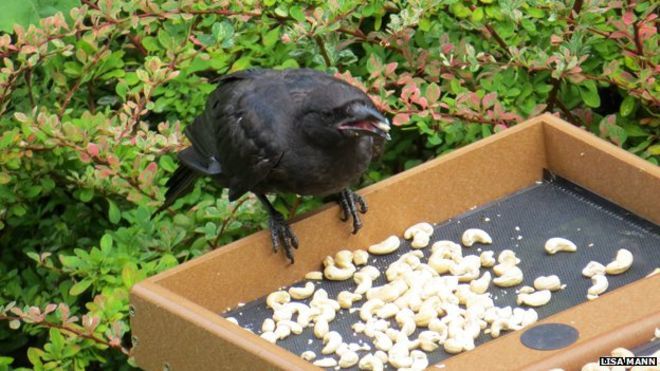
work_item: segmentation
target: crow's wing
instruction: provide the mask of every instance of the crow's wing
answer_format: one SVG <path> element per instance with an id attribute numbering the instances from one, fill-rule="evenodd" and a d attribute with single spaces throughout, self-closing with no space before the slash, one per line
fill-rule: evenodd
<path id="1" fill-rule="evenodd" d="M 221 79 L 219 88 L 210 97 L 204 113 L 186 128 L 186 134 L 193 144 L 195 154 L 193 164 L 202 165 L 205 174 L 211 175 L 220 174 L 224 184 L 229 190 L 229 198 L 233 201 L 262 181 L 278 163 L 284 151 L 278 144 L 288 122 L 292 119 L 288 113 L 285 89 L 275 74 L 269 71 L 259 70 L 250 70 L 229 75 Z"/>

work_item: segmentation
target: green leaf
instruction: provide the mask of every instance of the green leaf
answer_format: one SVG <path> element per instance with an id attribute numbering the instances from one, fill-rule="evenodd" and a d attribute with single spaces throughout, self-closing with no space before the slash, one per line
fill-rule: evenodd
<path id="1" fill-rule="evenodd" d="M 660 144 L 654 144 L 647 149 L 647 152 L 655 156 L 660 155 Z"/>
<path id="2" fill-rule="evenodd" d="M 484 9 L 480 7 L 477 7 L 472 13 L 471 17 L 471 21 L 477 23 L 481 21 L 484 17 Z"/>
<path id="3" fill-rule="evenodd" d="M 106 233 L 102 237 L 100 241 L 100 247 L 102 251 L 107 252 L 105 251 L 110 251 L 112 248 L 113 243 L 113 239 L 111 235 Z"/>
<path id="4" fill-rule="evenodd" d="M 173 159 L 172 156 L 166 155 L 164 155 L 160 157 L 159 162 L 159 166 L 164 169 L 168 172 L 172 173 L 176 171 L 177 165 Z"/>
<path id="5" fill-rule="evenodd" d="M 472 11 L 467 7 L 461 3 L 459 2 L 458 2 L 451 5 L 451 9 L 455 16 L 459 18 L 465 18 L 471 15 Z"/>
<path id="6" fill-rule="evenodd" d="M 127 264 L 123 267 L 121 275 L 124 286 L 129 289 L 137 282 L 138 278 L 138 269 L 136 264 L 131 262 Z"/>
<path id="7" fill-rule="evenodd" d="M 108 217 L 110 222 L 114 224 L 118 224 L 121 219 L 121 213 L 119 209 L 115 203 L 112 200 L 108 199 L 109 208 L 108 211 Z"/>
<path id="8" fill-rule="evenodd" d="M 299 22 L 304 22 L 305 20 L 305 15 L 303 10 L 301 6 L 299 5 L 295 5 L 289 8 L 289 13 L 292 18 Z"/>
<path id="9" fill-rule="evenodd" d="M 42 350 L 38 348 L 30 347 L 29 349 L 28 347 L 27 355 L 28 359 L 32 365 L 37 366 L 43 365 L 42 364 L 41 357 L 46 353 Z"/>
<path id="10" fill-rule="evenodd" d="M 15 358 L 10 357 L 0 356 L 0 366 L 8 366 L 12 364 L 14 359 Z"/>
<path id="11" fill-rule="evenodd" d="M 280 33 L 280 27 L 278 26 L 268 31 L 263 37 L 263 42 L 264 46 L 269 47 L 273 46 L 274 45 L 279 41 Z"/>
<path id="12" fill-rule="evenodd" d="M 598 92 L 597 86 L 595 82 L 590 79 L 583 84 L 579 86 L 579 92 L 582 99 L 587 106 L 594 108 L 600 107 L 600 98 Z"/>
<path id="13" fill-rule="evenodd" d="M 50 328 L 49 333 L 50 340 L 52 344 L 56 349 L 58 353 L 61 351 L 65 344 L 65 340 L 59 329 L 55 328 Z"/>
<path id="14" fill-rule="evenodd" d="M 85 278 L 72 286 L 69 291 L 69 294 L 73 296 L 77 296 L 87 290 L 92 283 L 91 279 L 87 278 Z"/>
<path id="15" fill-rule="evenodd" d="M 620 106 L 620 114 L 622 117 L 626 117 L 630 115 L 633 111 L 635 107 L 635 98 L 629 95 L 625 97 Z"/>
<path id="16" fill-rule="evenodd" d="M 94 191 L 91 189 L 81 189 L 80 191 L 79 189 L 78 195 L 79 199 L 83 202 L 87 202 L 91 201 L 94 195 Z"/>

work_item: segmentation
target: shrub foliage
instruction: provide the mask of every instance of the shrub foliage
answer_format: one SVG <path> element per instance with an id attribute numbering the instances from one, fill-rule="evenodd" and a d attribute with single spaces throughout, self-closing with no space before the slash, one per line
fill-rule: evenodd
<path id="1" fill-rule="evenodd" d="M 175 152 L 188 144 L 180 132 L 201 111 L 218 75 L 251 67 L 287 68 L 308 67 L 332 72 L 367 91 L 397 127 L 382 160 L 372 166 L 361 182 L 363 186 L 508 127 L 544 111 L 552 112 L 657 165 L 660 155 L 658 62 L 657 2 L 593 0 L 556 1 L 544 0 L 367 0 L 295 1 L 287 0 L 159 1 L 143 0 L 64 0 L 48 2 L 41 10 L 52 15 L 30 13 L 31 2 L 14 2 L 2 12 L 0 43 L 0 368 L 17 367 L 81 369 L 103 365 L 115 369 L 129 367 L 131 350 L 128 293 L 135 282 L 264 227 L 266 215 L 250 196 L 230 205 L 209 182 L 199 182 L 195 191 L 152 220 L 150 216 L 162 199 L 164 182 L 176 168 Z M 318 200 L 285 195 L 276 199 L 277 207 L 288 215 L 318 206 Z"/>

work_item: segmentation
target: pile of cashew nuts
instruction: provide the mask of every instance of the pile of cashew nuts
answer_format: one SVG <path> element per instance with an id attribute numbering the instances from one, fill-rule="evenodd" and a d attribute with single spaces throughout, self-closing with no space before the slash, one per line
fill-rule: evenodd
<path id="1" fill-rule="evenodd" d="M 402 255 L 383 272 L 369 263 L 370 255 L 392 254 L 402 245 L 400 237 L 393 235 L 363 250 L 342 250 L 323 259 L 323 271 L 310 272 L 304 277 L 309 280 L 302 286 L 274 292 L 267 296 L 266 304 L 273 312 L 272 318 L 264 319 L 260 337 L 272 343 L 300 333 L 307 327 L 312 327 L 314 336 L 324 343 L 320 356 L 309 350 L 302 353 L 301 357 L 319 367 L 349 368 L 356 366 L 364 370 L 381 370 L 388 364 L 400 370 L 423 370 L 429 365 L 426 353 L 442 347 L 448 353 L 458 353 L 474 349 L 476 338 L 482 333 L 498 338 L 504 331 L 518 330 L 537 321 L 538 315 L 534 308 L 547 304 L 552 298 L 552 293 L 567 287 L 556 274 L 534 278 L 532 286 L 521 286 L 516 290 L 518 307 L 497 307 L 488 291 L 491 284 L 504 288 L 512 288 L 523 284 L 523 273 L 519 266 L 521 261 L 511 249 L 502 250 L 497 256 L 489 249 L 477 254 L 463 255 L 464 247 L 468 248 L 476 244 L 487 245 L 492 243 L 492 237 L 484 230 L 471 228 L 463 232 L 460 244 L 447 240 L 432 243 L 430 256 L 426 260 L 422 249 L 429 246 L 434 229 L 430 223 L 418 223 L 405 230 L 403 237 L 411 242 L 412 250 Z M 590 262 L 581 273 L 594 281 L 586 296 L 593 300 L 607 289 L 606 274 L 621 274 L 631 267 L 633 256 L 628 250 L 620 249 L 613 261 L 605 266 L 596 262 Z M 338 331 L 333 331 L 330 325 L 340 309 L 359 313 L 360 321 L 352 325 L 353 332 L 365 334 L 371 340 L 371 344 L 346 343 Z M 312 280 L 323 279 L 341 281 L 352 279 L 356 286 L 350 291 L 341 291 L 336 298 L 330 298 L 324 288 L 317 289 Z M 578 248 L 571 241 L 561 238 L 550 238 L 545 245 L 546 252 L 551 255 L 561 251 L 574 252 Z M 386 275 L 387 283 L 377 286 L 373 282 L 382 275 Z M 298 301 L 310 298 L 309 304 Z M 417 338 L 411 338 L 417 332 Z"/>

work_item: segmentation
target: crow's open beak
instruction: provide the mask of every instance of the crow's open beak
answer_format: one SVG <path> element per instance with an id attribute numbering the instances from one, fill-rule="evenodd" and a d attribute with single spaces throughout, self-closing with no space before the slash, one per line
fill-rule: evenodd
<path id="1" fill-rule="evenodd" d="M 381 137 L 390 140 L 391 138 L 389 134 L 391 127 L 388 119 L 386 118 L 376 110 L 370 107 L 362 106 L 354 107 L 354 111 L 350 118 L 342 121 L 337 127 L 337 128 L 346 135 L 352 136 L 369 135 Z"/>

